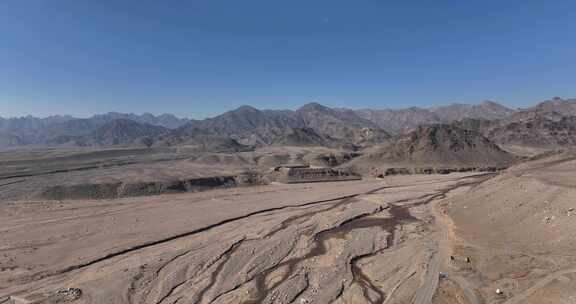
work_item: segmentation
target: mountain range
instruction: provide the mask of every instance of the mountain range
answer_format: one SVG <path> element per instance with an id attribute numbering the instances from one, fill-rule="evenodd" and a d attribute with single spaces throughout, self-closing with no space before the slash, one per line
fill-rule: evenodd
<path id="1" fill-rule="evenodd" d="M 564 99 L 556 97 L 526 109 L 511 109 L 493 101 L 487 101 L 474 105 L 454 103 L 446 106 L 427 108 L 412 107 L 404 109 L 358 109 L 330 108 L 317 103 L 309 103 L 296 110 L 260 110 L 246 105 L 214 117 L 201 120 L 179 118 L 171 114 L 154 115 L 150 114 L 126 114 L 113 112 L 80 119 L 68 116 L 0 118 L 0 147 L 45 146 L 152 146 L 195 145 L 206 150 L 231 151 L 242 151 L 251 147 L 271 145 L 315 145 L 359 149 L 388 142 L 424 125 L 449 124 L 454 128 L 474 131 L 496 143 L 535 146 L 568 146 L 576 144 L 576 99 Z"/>

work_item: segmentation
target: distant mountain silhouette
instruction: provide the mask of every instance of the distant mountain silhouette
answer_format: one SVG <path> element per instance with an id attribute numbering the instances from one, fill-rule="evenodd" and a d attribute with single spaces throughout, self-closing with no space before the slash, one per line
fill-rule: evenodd
<path id="1" fill-rule="evenodd" d="M 236 139 L 242 143 L 250 145 L 262 145 L 279 144 L 281 138 L 288 140 L 293 144 L 309 145 L 311 141 L 316 141 L 320 138 L 331 138 L 330 142 L 339 142 L 343 144 L 361 145 L 371 142 L 380 142 L 389 137 L 387 133 L 371 122 L 360 117 L 352 110 L 336 110 L 317 104 L 308 104 L 295 111 L 287 110 L 259 110 L 249 106 L 243 106 L 218 116 L 200 121 L 194 121 L 172 132 L 181 133 L 185 129 L 200 130 L 214 135 L 229 136 Z M 312 136 L 313 131 L 315 139 L 302 137 L 306 134 Z M 302 142 L 295 141 L 299 135 Z"/>
<path id="2" fill-rule="evenodd" d="M 411 107 L 411 108 L 395 110 L 389 109 L 363 109 L 354 111 L 362 118 L 372 121 L 381 128 L 387 131 L 395 134 L 405 132 L 415 128 L 422 124 L 426 124 L 441 123 L 442 121 L 436 114 L 429 110 L 416 107 Z"/>
<path id="3" fill-rule="evenodd" d="M 127 119 L 116 119 L 103 125 L 90 134 L 90 139 L 95 141 L 99 145 L 107 146 L 134 143 L 135 141 L 146 137 L 153 138 L 166 132 L 166 128 L 149 124 L 141 123 Z"/>
<path id="4" fill-rule="evenodd" d="M 528 109 L 529 111 L 550 112 L 556 112 L 565 115 L 572 116 L 576 116 L 576 99 L 563 99 L 559 97 L 556 97 L 551 100 L 547 100 L 538 104 L 534 107 Z"/>
<path id="5" fill-rule="evenodd" d="M 445 106 L 431 108 L 430 111 L 437 115 L 439 119 L 445 122 L 456 121 L 461 120 L 466 118 L 485 119 L 491 120 L 504 118 L 514 113 L 515 111 L 493 101 L 485 101 L 476 105 L 472 105 L 455 103 Z"/>
<path id="6" fill-rule="evenodd" d="M 576 116 L 576 99 L 553 98 L 528 109 L 514 110 L 492 101 L 486 101 L 476 105 L 458 104 L 429 108 L 412 107 L 404 109 L 358 109 L 332 108 L 316 103 L 309 103 L 296 110 L 260 110 L 250 106 L 243 106 L 214 117 L 201 120 L 178 118 L 172 114 L 153 115 L 148 113 L 140 115 L 111 112 L 81 119 L 68 116 L 0 118 L 0 147 L 39 146 L 95 146 L 136 145 L 142 146 L 187 145 L 225 151 L 240 151 L 259 146 L 274 145 L 316 145 L 334 147 L 364 148 L 391 142 L 393 135 L 407 134 L 424 126 L 450 123 L 455 128 L 477 132 L 499 144 L 510 144 L 536 146 L 574 146 L 573 116 Z"/>
<path id="7" fill-rule="evenodd" d="M 373 109 L 364 109 L 356 111 L 360 116 L 373 122 L 386 131 L 393 133 L 400 133 L 409 131 L 422 124 L 449 123 L 465 119 L 485 119 L 490 120 L 501 119 L 513 114 L 515 111 L 500 104 L 492 101 L 485 101 L 477 105 L 472 105 L 455 103 L 445 106 L 430 108 L 426 109 L 424 108 L 412 107 L 398 110 L 386 109 L 375 110 Z"/>

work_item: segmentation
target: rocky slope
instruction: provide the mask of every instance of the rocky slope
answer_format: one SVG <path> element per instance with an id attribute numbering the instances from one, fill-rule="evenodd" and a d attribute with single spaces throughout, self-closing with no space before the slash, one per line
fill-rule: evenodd
<path id="1" fill-rule="evenodd" d="M 413 168 L 421 167 L 444 168 L 466 168 L 505 167 L 514 162 L 515 158 L 478 132 L 459 128 L 453 125 L 442 124 L 422 126 L 407 134 L 399 136 L 389 143 L 374 148 L 358 159 L 353 161 L 352 165 L 362 172 L 374 168 L 408 167 Z"/>
<path id="2" fill-rule="evenodd" d="M 185 146 L 189 149 L 200 152 L 240 152 L 253 150 L 252 146 L 243 145 L 234 139 L 229 137 L 209 134 L 196 134 L 188 136 L 187 135 L 179 136 L 171 133 L 162 135 L 154 139 L 154 143 L 152 145 L 160 147 L 181 146 Z"/>
<path id="3" fill-rule="evenodd" d="M 547 112 L 555 112 L 560 113 L 563 115 L 567 115 L 572 116 L 576 115 L 576 99 L 564 99 L 559 97 L 555 97 L 551 100 L 547 100 L 538 104 L 534 107 L 527 109 L 532 111 Z"/>
<path id="4" fill-rule="evenodd" d="M 576 106 L 576 101 L 556 99 L 541 103 L 534 107 L 519 111 L 505 118 L 497 120 L 465 119 L 454 124 L 461 128 L 477 131 L 481 133 L 488 138 L 501 145 L 507 145 L 544 148 L 553 149 L 569 147 L 576 145 L 576 117 L 572 113 L 571 108 Z"/>
<path id="5" fill-rule="evenodd" d="M 415 107 L 395 110 L 389 109 L 365 109 L 357 110 L 356 113 L 363 118 L 373 122 L 383 129 L 393 133 L 401 133 L 414 128 L 422 124 L 430 124 L 443 122 L 435 113 L 434 113 L 426 109 Z"/>
<path id="6" fill-rule="evenodd" d="M 265 145 L 269 144 L 276 138 L 292 128 L 301 128 L 305 126 L 301 119 L 292 111 L 261 110 L 248 106 L 243 106 L 218 116 L 200 121 L 194 121 L 174 131 L 173 133 L 181 133 L 202 132 L 222 136 L 228 136 L 236 139 L 245 144 L 252 145 Z"/>
<path id="7" fill-rule="evenodd" d="M 318 133 L 327 135 L 333 138 L 338 139 L 342 142 L 357 145 L 381 143 L 391 136 L 388 133 L 380 128 L 374 123 L 361 117 L 351 110 L 345 109 L 332 109 L 316 103 L 310 103 L 300 108 L 296 112 L 302 119 L 307 127 L 317 130 Z"/>
<path id="8" fill-rule="evenodd" d="M 335 144 L 335 140 L 326 136 L 320 136 L 317 132 L 310 128 L 293 128 L 285 134 L 277 137 L 273 140 L 271 144 L 275 146 L 331 146 Z"/>
<path id="9" fill-rule="evenodd" d="M 115 146 L 119 145 L 126 146 L 134 145 L 141 146 L 151 146 L 153 142 L 153 138 L 166 132 L 167 128 L 140 123 L 126 119 L 116 119 L 96 128 L 90 120 L 74 120 L 66 122 L 67 125 L 74 124 L 79 125 L 75 132 L 71 131 L 63 132 L 59 135 L 55 137 L 49 137 L 49 131 L 47 132 L 45 143 L 69 146 Z M 93 131 L 87 131 L 93 129 Z"/>
<path id="10" fill-rule="evenodd" d="M 143 123 L 139 123 L 128 119 L 116 119 L 100 127 L 91 134 L 90 139 L 95 141 L 97 144 L 106 146 L 124 144 L 134 143 L 135 140 L 146 138 L 152 138 L 157 136 L 166 132 L 166 128 Z"/>
<path id="11" fill-rule="evenodd" d="M 530 118 L 499 124 L 490 128 L 485 131 L 486 136 L 498 143 L 535 147 L 546 147 L 553 148 L 557 147 L 576 146 L 576 116 L 567 116 L 556 119 L 551 118 L 544 115 L 535 115 Z"/>

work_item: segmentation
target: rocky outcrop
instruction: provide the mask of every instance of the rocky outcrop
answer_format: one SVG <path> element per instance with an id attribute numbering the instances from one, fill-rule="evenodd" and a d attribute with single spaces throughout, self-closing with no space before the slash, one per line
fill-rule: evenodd
<path id="1" fill-rule="evenodd" d="M 457 172 L 496 172 L 501 171 L 506 169 L 506 167 L 462 167 L 446 168 L 424 167 L 398 167 L 396 168 L 387 168 L 379 170 L 377 168 L 372 174 L 378 177 L 398 175 L 426 174 L 447 174 Z"/>
<path id="2" fill-rule="evenodd" d="M 518 119 L 511 122 L 503 122 L 485 131 L 486 136 L 501 144 L 508 144 L 535 147 L 544 147 L 551 148 L 571 146 L 576 146 L 576 116 L 569 116 L 557 117 L 548 113 L 531 113 L 531 115 L 523 115 L 523 119 Z"/>
<path id="3" fill-rule="evenodd" d="M 424 172 L 441 173 L 446 168 L 501 168 L 506 167 L 518 161 L 517 157 L 503 150 L 499 146 L 476 131 L 458 128 L 454 125 L 443 124 L 420 126 L 410 133 L 396 137 L 387 144 L 381 145 L 368 150 L 359 157 L 344 165 L 358 172 L 374 176 L 386 174 L 382 171 L 388 168 L 440 168 L 431 170 L 425 169 L 410 169 Z M 389 174 L 393 174 L 395 170 L 391 170 Z M 403 170 L 397 170 L 402 174 Z M 447 170 L 452 172 L 454 169 Z"/>
<path id="4" fill-rule="evenodd" d="M 360 176 L 349 170 L 326 168 L 283 168 L 279 172 L 275 177 L 276 181 L 284 183 L 298 183 L 321 182 L 341 181 L 358 180 L 362 178 Z"/>
<path id="5" fill-rule="evenodd" d="M 44 189 L 33 195 L 33 198 L 40 199 L 54 200 L 77 199 L 112 199 L 126 197 L 145 196 L 176 193 L 195 192 L 221 188 L 226 188 L 262 184 L 267 183 L 267 180 L 260 174 L 253 172 L 247 172 L 240 175 L 226 176 L 202 177 L 184 180 L 162 181 L 157 181 L 130 183 L 105 183 L 87 184 L 61 185 L 55 186 Z"/>
<path id="6" fill-rule="evenodd" d="M 366 161 L 376 164 L 389 163 L 404 163 L 413 166 L 453 167 L 502 166 L 512 162 L 514 157 L 501 149 L 494 143 L 478 132 L 459 128 L 453 125 L 438 124 L 420 127 L 408 134 L 398 137 L 390 144 L 383 146 L 361 157 Z"/>

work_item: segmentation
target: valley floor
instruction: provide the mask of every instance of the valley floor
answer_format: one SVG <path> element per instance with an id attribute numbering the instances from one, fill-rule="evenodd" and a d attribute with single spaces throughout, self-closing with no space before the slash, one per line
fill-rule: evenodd
<path id="1" fill-rule="evenodd" d="M 566 200 L 576 198 L 566 180 L 547 178 L 543 175 L 531 176 L 532 167 L 520 168 L 501 174 L 459 173 L 444 175 L 397 176 L 378 180 L 287 185 L 278 184 L 190 193 L 109 200 L 46 202 L 8 202 L 0 204 L 0 297 L 11 295 L 19 299 L 41 303 L 58 303 L 68 300 L 64 293 L 55 293 L 60 288 L 80 288 L 83 295 L 73 303 L 376 303 L 569 303 L 576 285 L 573 235 L 572 231 L 548 230 L 570 227 L 572 218 L 563 217 Z M 550 213 L 534 215 L 534 222 L 523 222 L 519 217 L 543 200 L 548 201 Z M 512 196 L 513 186 L 525 190 L 526 196 Z M 494 288 L 501 288 L 505 295 L 495 296 Z M 564 161 L 562 168 L 573 161 Z"/>

